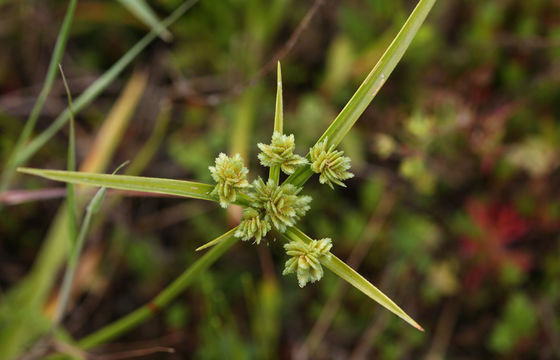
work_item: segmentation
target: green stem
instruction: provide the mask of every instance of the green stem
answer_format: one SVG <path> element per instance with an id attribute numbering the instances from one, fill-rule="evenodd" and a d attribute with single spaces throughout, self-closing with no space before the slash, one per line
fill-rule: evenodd
<path id="1" fill-rule="evenodd" d="M 76 242 L 72 250 L 67 269 L 65 273 L 61 290 L 61 294 L 54 322 L 57 326 L 64 317 L 64 313 L 68 302 L 80 255 L 88 232 L 90 228 L 92 218 L 94 214 L 98 212 L 105 196 L 106 188 L 102 186 L 92 199 L 90 203 L 87 207 L 85 216 Z"/>
<path id="2" fill-rule="evenodd" d="M 15 173 L 15 169 L 18 165 L 16 159 L 31 135 L 43 107 L 52 87 L 56 74 L 58 65 L 61 61 L 69 34 L 77 2 L 77 0 L 71 0 L 68 6 L 53 52 L 44 82 L 40 93 L 36 101 L 21 133 L 17 141 L 13 151 L 7 161 L 0 186 L 0 192 L 5 191 L 8 187 Z"/>
<path id="3" fill-rule="evenodd" d="M 89 335 L 78 341 L 78 346 L 84 349 L 89 349 L 114 339 L 139 325 L 154 316 L 155 312 L 164 308 L 198 278 L 200 274 L 216 261 L 223 253 L 236 243 L 239 239 L 232 235 L 215 246 L 191 266 L 173 282 L 152 300 L 152 301 L 120 319 Z"/>
<path id="4" fill-rule="evenodd" d="M 75 150 L 75 122 L 73 114 L 72 97 L 62 66 L 59 64 L 60 72 L 67 95 L 68 103 L 70 114 L 69 139 L 67 162 L 67 171 L 76 171 Z M 68 235 L 70 253 L 73 251 L 77 236 L 76 207 L 75 193 L 74 184 L 68 182 L 67 187 L 67 198 L 69 222 L 69 237 Z"/>

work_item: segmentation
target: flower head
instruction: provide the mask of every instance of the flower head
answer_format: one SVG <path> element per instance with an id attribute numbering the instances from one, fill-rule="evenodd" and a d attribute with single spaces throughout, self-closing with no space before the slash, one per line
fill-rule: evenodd
<path id="1" fill-rule="evenodd" d="M 265 213 L 265 220 L 269 222 L 280 232 L 284 232 L 287 226 L 293 226 L 310 208 L 309 204 L 312 199 L 310 196 L 297 196 L 302 189 L 290 184 L 276 185 L 270 178 L 266 184 L 260 177 L 259 179 L 254 181 L 253 186 L 253 192 L 249 195 L 251 200 L 252 206 L 256 209 L 262 209 Z"/>
<path id="2" fill-rule="evenodd" d="M 248 207 L 243 210 L 243 217 L 241 222 L 237 230 L 234 235 L 239 238 L 245 241 L 249 240 L 254 237 L 257 244 L 259 244 L 262 238 L 270 231 L 271 227 L 270 223 L 264 219 L 264 216 L 256 210 L 252 208 Z"/>
<path id="3" fill-rule="evenodd" d="M 220 205 L 225 208 L 230 203 L 236 200 L 236 190 L 238 190 L 249 186 L 247 179 L 248 169 L 243 165 L 243 160 L 239 154 L 236 154 L 232 159 L 223 153 L 220 153 L 215 162 L 215 166 L 210 166 L 209 168 L 212 177 L 217 183 L 211 194 L 219 196 Z"/>
<path id="4" fill-rule="evenodd" d="M 313 240 L 307 244 L 300 241 L 293 241 L 284 245 L 287 255 L 292 257 L 286 262 L 283 276 L 295 272 L 297 276 L 299 285 L 300 287 L 304 287 L 308 282 L 312 283 L 321 279 L 323 275 L 323 270 L 320 261 L 322 257 L 331 257 L 329 252 L 332 246 L 331 239 L 329 238 L 318 240 Z"/>
<path id="5" fill-rule="evenodd" d="M 293 153 L 295 146 L 294 134 L 287 136 L 275 131 L 273 134 L 270 145 L 259 143 L 258 146 L 262 152 L 258 155 L 258 157 L 262 165 L 267 167 L 280 166 L 282 171 L 287 174 L 291 174 L 295 171 L 297 167 L 307 163 L 306 159 L 298 155 Z"/>
<path id="6" fill-rule="evenodd" d="M 311 169 L 316 173 L 320 173 L 320 178 L 319 179 L 321 184 L 327 184 L 333 189 L 333 183 L 345 187 L 344 183 L 341 181 L 354 177 L 352 173 L 347 171 L 350 167 L 351 158 L 343 156 L 344 152 L 335 150 L 335 145 L 331 145 L 327 150 L 328 137 L 323 140 L 310 149 L 311 162 Z"/>

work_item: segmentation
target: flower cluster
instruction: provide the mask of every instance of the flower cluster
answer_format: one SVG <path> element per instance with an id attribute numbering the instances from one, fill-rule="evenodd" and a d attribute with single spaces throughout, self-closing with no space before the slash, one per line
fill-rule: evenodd
<path id="1" fill-rule="evenodd" d="M 342 151 L 335 150 L 335 145 L 328 147 L 328 138 L 325 138 L 324 141 L 318 143 L 310 149 L 311 164 L 311 168 L 315 173 L 319 173 L 320 175 L 319 179 L 321 184 L 326 184 L 333 188 L 333 183 L 341 186 L 346 187 L 342 181 L 353 177 L 353 173 L 346 171 L 350 169 L 350 158 L 343 156 L 344 152 Z"/>
<path id="2" fill-rule="evenodd" d="M 249 196 L 251 200 L 251 205 L 255 208 L 264 211 L 266 220 L 270 221 L 277 230 L 281 232 L 285 231 L 286 227 L 293 226 L 310 208 L 309 204 L 312 199 L 310 196 L 298 196 L 302 189 L 290 184 L 276 185 L 274 181 L 270 179 L 266 183 L 260 178 L 253 183 L 253 191 Z"/>
<path id="3" fill-rule="evenodd" d="M 243 160 L 238 154 L 231 158 L 221 153 L 216 160 L 215 166 L 210 166 L 211 175 L 217 183 L 211 194 L 218 197 L 221 206 L 225 207 L 236 200 L 238 192 L 242 193 L 249 202 L 243 211 L 242 220 L 233 235 L 245 241 L 253 239 L 258 245 L 272 228 L 282 233 L 289 227 L 295 226 L 296 222 L 302 218 L 310 208 L 311 196 L 300 195 L 302 188 L 288 183 L 278 184 L 278 178 L 269 178 L 267 183 L 260 177 L 250 185 L 247 180 L 248 169 L 243 165 Z M 286 262 L 284 274 L 296 273 L 300 287 L 319 280 L 324 275 L 320 260 L 330 256 L 331 240 L 327 238 L 310 242 L 292 241 L 284 246 L 287 253 L 291 258 Z M 335 150 L 335 145 L 328 146 L 328 138 L 310 148 L 311 170 L 320 175 L 319 179 L 322 184 L 326 184 L 333 188 L 333 184 L 345 186 L 342 181 L 350 178 L 354 175 L 348 171 L 350 167 L 350 159 L 344 156 L 342 151 Z M 287 136 L 275 131 L 269 144 L 257 144 L 262 152 L 258 156 L 262 165 L 270 167 L 278 166 L 285 174 L 292 174 L 301 166 L 308 165 L 307 159 L 294 153 L 295 145 L 294 135 Z"/>
<path id="4" fill-rule="evenodd" d="M 298 167 L 307 163 L 306 159 L 298 155 L 293 153 L 295 146 L 294 134 L 287 136 L 274 131 L 270 145 L 259 143 L 258 146 L 262 152 L 258 155 L 258 157 L 262 165 L 267 167 L 280 166 L 282 171 L 287 174 L 292 174 L 296 169 Z"/>
<path id="5" fill-rule="evenodd" d="M 323 257 L 330 257 L 330 250 L 332 246 L 331 239 L 329 238 L 318 240 L 313 240 L 307 244 L 300 241 L 293 241 L 285 245 L 284 245 L 287 255 L 292 257 L 286 262 L 283 274 L 284 275 L 296 272 L 298 282 L 300 287 L 304 287 L 309 282 L 313 283 L 321 279 L 323 275 L 323 270 L 320 261 Z"/>
<path id="6" fill-rule="evenodd" d="M 220 205 L 225 208 L 230 203 L 236 200 L 236 191 L 243 189 L 249 186 L 247 179 L 248 170 L 244 165 L 243 160 L 239 154 L 236 154 L 232 159 L 223 153 L 220 153 L 215 162 L 215 166 L 210 166 L 209 168 L 212 177 L 217 183 L 217 184 L 211 194 L 219 197 Z"/>
<path id="7" fill-rule="evenodd" d="M 248 207 L 243 210 L 243 215 L 242 220 L 239 226 L 234 235 L 239 238 L 245 241 L 255 238 L 255 243 L 260 244 L 261 239 L 270 231 L 271 227 L 270 222 L 266 220 L 264 216 L 258 211 L 252 208 Z"/>

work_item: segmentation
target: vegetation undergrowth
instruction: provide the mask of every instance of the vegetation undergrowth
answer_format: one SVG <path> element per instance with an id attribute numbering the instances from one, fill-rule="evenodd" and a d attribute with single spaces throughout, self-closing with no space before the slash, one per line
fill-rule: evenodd
<path id="1" fill-rule="evenodd" d="M 213 201 L 225 208 L 232 204 L 242 205 L 243 209 L 241 224 L 197 249 L 212 248 L 150 302 L 126 316 L 87 336 L 76 343 L 79 348 L 86 349 L 105 343 L 120 336 L 154 315 L 154 310 L 165 307 L 206 269 L 239 240 L 252 241 L 258 246 L 272 230 L 288 241 L 283 245 L 288 258 L 285 264 L 284 275 L 295 273 L 300 288 L 323 278 L 323 266 L 419 330 L 423 330 L 421 326 L 383 293 L 332 253 L 333 242 L 330 238 L 314 239 L 298 228 L 297 223 L 311 207 L 312 198 L 304 194 L 303 186 L 314 174 L 318 174 L 319 182 L 333 189 L 337 186 L 345 187 L 344 181 L 354 176 L 350 171 L 351 160 L 337 147 L 385 83 L 410 44 L 436 0 L 420 0 L 401 30 L 381 58 L 343 109 L 319 139 L 309 149 L 307 156 L 295 155 L 295 134 L 285 134 L 283 130 L 282 87 L 280 64 L 278 64 L 278 82 L 274 128 L 270 143 L 257 145 L 261 152 L 258 157 L 262 166 L 270 167 L 268 180 L 259 177 L 250 182 L 248 178 L 249 171 L 239 154 L 219 154 L 213 166 L 208 167 L 215 184 L 209 184 L 171 179 L 148 178 L 135 176 L 68 171 L 19 168 L 19 172 L 40 176 L 57 181 L 115 189 L 164 194 Z M 24 162 L 68 120 L 72 118 L 72 105 L 56 122 L 54 127 L 41 135 L 25 149 L 13 154 L 14 164 Z M 159 27 L 109 76 L 114 77 L 143 47 L 163 31 L 164 27 Z M 77 100 L 76 108 L 83 106 L 105 87 L 110 78 Z M 288 175 L 284 182 L 280 182 L 281 173 Z M 171 23 L 173 19 L 162 23 Z"/>

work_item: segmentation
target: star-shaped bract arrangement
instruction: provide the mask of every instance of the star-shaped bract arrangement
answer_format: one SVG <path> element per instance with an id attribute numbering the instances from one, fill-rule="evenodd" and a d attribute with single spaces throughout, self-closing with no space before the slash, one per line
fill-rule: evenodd
<path id="1" fill-rule="evenodd" d="M 327 239 L 313 240 L 294 225 L 308 210 L 310 198 L 300 194 L 302 187 L 314 173 L 319 173 L 319 181 L 333 188 L 335 184 L 343 186 L 343 181 L 351 177 L 349 170 L 350 161 L 336 147 L 366 109 L 397 65 L 433 6 L 436 0 L 419 0 L 418 4 L 393 41 L 346 105 L 305 158 L 295 155 L 295 139 L 282 133 L 282 88 L 280 70 L 278 65 L 278 86 L 274 132 L 270 145 L 261 145 L 261 163 L 270 167 L 268 182 L 258 178 L 251 186 L 246 179 L 248 171 L 242 164 L 242 158 L 235 156 L 219 155 L 216 164 L 211 171 L 216 185 L 180 180 L 40 169 L 20 168 L 20 172 L 31 174 L 58 181 L 123 190 L 171 195 L 219 202 L 221 206 L 233 203 L 244 207 L 243 219 L 240 225 L 196 250 L 213 247 L 199 259 L 148 304 L 78 341 L 78 346 L 88 348 L 106 342 L 135 327 L 154 315 L 153 306 L 161 308 L 166 306 L 192 283 L 193 279 L 205 270 L 239 239 L 246 240 L 254 239 L 257 244 L 273 229 L 289 242 L 284 246 L 289 256 L 284 273 L 296 273 L 300 286 L 317 281 L 322 277 L 324 266 L 365 294 L 419 330 L 423 330 L 416 322 L 382 292 L 329 251 L 332 245 Z M 283 183 L 279 184 L 280 170 L 290 174 Z"/>

